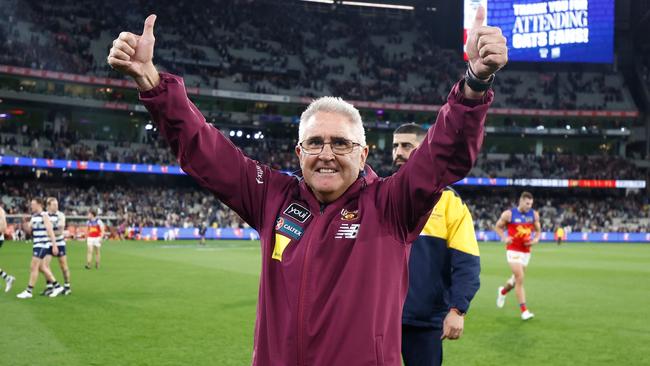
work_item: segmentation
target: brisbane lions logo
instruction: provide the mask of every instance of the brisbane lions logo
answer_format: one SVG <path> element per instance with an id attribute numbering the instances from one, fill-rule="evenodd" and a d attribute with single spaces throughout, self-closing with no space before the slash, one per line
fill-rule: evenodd
<path id="1" fill-rule="evenodd" d="M 515 237 L 520 238 L 529 238 L 532 232 L 532 228 L 520 226 L 517 226 L 516 231 L 517 229 L 517 234 L 516 232 Z"/>
<path id="2" fill-rule="evenodd" d="M 342 209 L 341 214 L 341 219 L 345 221 L 351 221 L 357 219 L 359 216 L 358 210 L 349 211 L 346 209 Z"/>

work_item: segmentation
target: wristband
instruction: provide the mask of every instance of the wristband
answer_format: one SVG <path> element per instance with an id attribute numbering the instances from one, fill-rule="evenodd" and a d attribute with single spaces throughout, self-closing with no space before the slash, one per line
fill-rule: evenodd
<path id="1" fill-rule="evenodd" d="M 470 64 L 468 62 L 468 67 L 466 71 L 464 79 L 467 86 L 468 86 L 473 90 L 477 92 L 483 92 L 489 89 L 492 85 L 496 76 L 493 74 L 486 80 L 478 78 L 471 68 Z"/>

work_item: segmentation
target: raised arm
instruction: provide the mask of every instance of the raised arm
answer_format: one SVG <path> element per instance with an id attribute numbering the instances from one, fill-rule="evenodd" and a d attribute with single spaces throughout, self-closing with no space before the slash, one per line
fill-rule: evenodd
<path id="1" fill-rule="evenodd" d="M 132 77 L 141 91 L 140 99 L 148 110 L 175 154 L 183 170 L 204 187 L 210 190 L 222 201 L 234 210 L 251 226 L 258 229 L 262 221 L 263 206 L 268 189 L 282 189 L 282 182 L 287 183 L 293 179 L 259 164 L 255 161 L 248 158 L 219 131 L 213 126 L 207 123 L 198 108 L 188 99 L 183 81 L 180 77 L 158 72 L 153 64 L 153 52 L 155 40 L 153 33 L 155 16 L 151 15 L 146 19 L 142 36 L 123 31 L 114 42 L 108 57 L 108 63 L 117 70 Z M 269 184 L 274 177 L 274 184 Z"/>
<path id="2" fill-rule="evenodd" d="M 429 130 L 425 139 L 406 164 L 393 176 L 386 180 L 378 201 L 385 215 L 386 221 L 396 237 L 406 242 L 413 241 L 426 221 L 426 216 L 439 198 L 441 190 L 465 177 L 473 166 L 483 141 L 484 125 L 488 109 L 494 97 L 493 92 L 486 87 L 486 91 L 474 90 L 468 86 L 468 77 L 453 86 L 446 103 L 440 110 L 435 123 Z M 480 6 L 468 41 L 468 66 L 472 71 L 472 77 L 480 79 L 476 84 L 486 83 L 493 78 L 493 74 L 507 63 L 507 46 L 499 28 L 484 26 L 485 10 Z"/>
<path id="3" fill-rule="evenodd" d="M 419 234 L 421 227 L 426 220 L 426 215 L 436 203 L 443 189 L 461 179 L 470 171 L 478 154 L 483 138 L 485 117 L 493 95 L 491 91 L 481 100 L 470 100 L 465 98 L 461 90 L 462 82 L 458 82 L 453 88 L 448 98 L 448 102 L 441 108 L 435 123 L 429 130 L 427 136 L 405 165 L 394 175 L 385 180 L 382 187 L 384 194 L 380 198 L 386 221 L 397 225 L 393 227 L 398 238 L 407 242 L 413 241 Z"/>

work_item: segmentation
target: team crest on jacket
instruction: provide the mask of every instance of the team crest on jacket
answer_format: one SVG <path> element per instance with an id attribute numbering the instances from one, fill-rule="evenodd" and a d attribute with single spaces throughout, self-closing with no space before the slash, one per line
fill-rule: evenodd
<path id="1" fill-rule="evenodd" d="M 359 230 L 360 224 L 352 224 L 342 223 L 337 232 L 335 236 L 336 239 L 355 239 L 357 236 Z"/>
<path id="2" fill-rule="evenodd" d="M 342 209 L 341 214 L 341 219 L 345 221 L 350 221 L 355 220 L 359 217 L 358 210 L 349 211 L 346 209 Z"/>

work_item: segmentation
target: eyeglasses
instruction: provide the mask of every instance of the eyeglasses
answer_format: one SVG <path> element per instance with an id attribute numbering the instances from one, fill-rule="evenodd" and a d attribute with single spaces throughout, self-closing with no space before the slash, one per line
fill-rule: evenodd
<path id="1" fill-rule="evenodd" d="M 325 145 L 329 144 L 331 149 L 334 154 L 339 155 L 344 155 L 350 153 L 357 147 L 363 146 L 360 144 L 344 138 L 340 138 L 336 137 L 332 138 L 330 142 L 325 142 L 322 138 L 318 137 L 314 137 L 299 143 L 299 145 L 303 151 L 307 154 L 312 155 L 316 155 L 320 154 L 323 150 Z"/>

